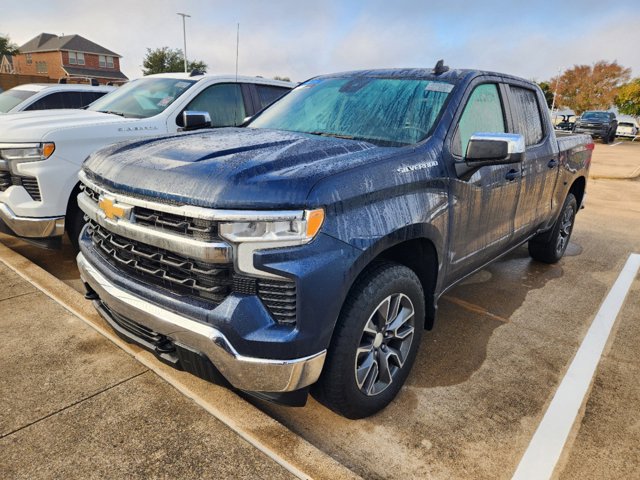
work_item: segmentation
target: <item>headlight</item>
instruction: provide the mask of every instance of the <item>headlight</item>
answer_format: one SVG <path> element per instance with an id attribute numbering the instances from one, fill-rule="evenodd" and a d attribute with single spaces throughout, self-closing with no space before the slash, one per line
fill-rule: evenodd
<path id="1" fill-rule="evenodd" d="M 253 262 L 253 255 L 256 250 L 285 247 L 305 244 L 311 241 L 317 234 L 321 227 L 324 220 L 324 209 L 318 209 L 297 212 L 268 215 L 255 215 L 255 219 L 251 218 L 251 213 L 236 221 L 219 224 L 219 235 L 233 244 L 235 264 L 237 270 L 243 273 L 265 277 L 278 278 L 278 276 L 255 268 Z"/>
<path id="2" fill-rule="evenodd" d="M 21 163 L 46 160 L 55 152 L 55 143 L 31 143 L 29 144 L 0 144 L 0 159 L 6 160 L 9 164 L 10 167 Z"/>
<path id="3" fill-rule="evenodd" d="M 282 244 L 283 242 L 289 245 L 306 243 L 315 237 L 324 220 L 324 212 L 322 209 L 304 211 L 302 215 L 298 216 L 294 214 L 289 218 L 270 220 L 250 220 L 219 224 L 219 232 L 222 237 L 233 243 L 253 242 Z M 269 248 L 266 244 L 263 248 Z"/>

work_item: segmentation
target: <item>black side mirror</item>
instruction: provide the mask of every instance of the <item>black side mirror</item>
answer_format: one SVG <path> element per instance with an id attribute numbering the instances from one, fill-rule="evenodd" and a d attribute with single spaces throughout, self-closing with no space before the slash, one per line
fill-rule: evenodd
<path id="1" fill-rule="evenodd" d="M 183 130 L 193 130 L 205 128 L 211 128 L 212 124 L 211 118 L 209 113 L 204 111 L 183 111 Z"/>
<path id="2" fill-rule="evenodd" d="M 467 176 L 474 171 L 483 166 L 519 163 L 523 161 L 525 154 L 525 140 L 523 135 L 517 134 L 495 133 L 474 133 L 471 137 L 468 143 L 464 161 L 456 163 L 456 171 L 459 177 Z"/>

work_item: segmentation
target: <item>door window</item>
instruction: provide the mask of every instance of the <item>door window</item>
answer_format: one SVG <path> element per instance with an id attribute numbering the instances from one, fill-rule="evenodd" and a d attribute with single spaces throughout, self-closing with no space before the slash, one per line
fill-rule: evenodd
<path id="1" fill-rule="evenodd" d="M 536 145 L 543 139 L 543 131 L 540 111 L 536 97 L 536 93 L 532 90 L 520 87 L 510 86 L 511 96 L 513 100 L 513 109 L 515 133 L 522 134 L 525 138 L 525 142 L 527 146 Z"/>
<path id="2" fill-rule="evenodd" d="M 205 111 L 210 113 L 213 127 L 221 127 L 236 126 L 241 124 L 246 116 L 241 87 L 239 84 L 217 84 L 207 88 L 203 91 L 194 99 L 189 104 L 186 108 L 187 111 Z M 183 115 L 179 115 L 178 121 L 181 121 Z"/>
<path id="3" fill-rule="evenodd" d="M 470 137 L 475 133 L 505 133 L 505 124 L 503 110 L 497 86 L 496 84 L 483 84 L 476 87 L 469 98 L 459 122 L 453 142 L 452 151 L 456 156 L 463 156 L 466 152 L 467 147 Z"/>
<path id="4" fill-rule="evenodd" d="M 63 92 L 59 92 L 50 94 L 38 100 L 25 109 L 28 110 L 36 110 L 57 109 L 61 109 L 65 108 L 65 98 Z"/>

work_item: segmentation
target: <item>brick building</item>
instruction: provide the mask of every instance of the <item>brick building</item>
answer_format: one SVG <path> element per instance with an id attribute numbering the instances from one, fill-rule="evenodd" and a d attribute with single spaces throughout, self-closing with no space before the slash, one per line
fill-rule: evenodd
<path id="1" fill-rule="evenodd" d="M 43 33 L 19 47 L 20 54 L 13 56 L 13 66 L 15 74 L 45 75 L 54 79 L 79 77 L 95 79 L 100 83 L 117 82 L 127 81 L 128 79 L 120 70 L 120 55 L 78 35 L 57 36 L 53 34 Z"/>

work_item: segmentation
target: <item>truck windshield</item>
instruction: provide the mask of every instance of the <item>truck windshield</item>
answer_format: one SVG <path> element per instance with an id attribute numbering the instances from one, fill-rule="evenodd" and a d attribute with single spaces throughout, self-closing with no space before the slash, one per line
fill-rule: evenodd
<path id="1" fill-rule="evenodd" d="M 402 146 L 416 143 L 429 136 L 454 84 L 422 79 L 378 78 L 380 77 L 314 78 L 298 87 L 268 108 L 249 124 L 249 128 L 277 129 L 326 136 L 366 141 L 382 146 Z"/>
<path id="2" fill-rule="evenodd" d="M 609 118 L 609 114 L 605 112 L 586 112 L 582 115 L 582 119 L 587 120 L 608 120 Z"/>
<path id="3" fill-rule="evenodd" d="M 36 91 L 26 90 L 16 90 L 12 89 L 4 92 L 0 94 L 0 113 L 6 113 L 25 100 L 36 94 Z"/>
<path id="4" fill-rule="evenodd" d="M 190 80 L 163 78 L 144 78 L 130 82 L 92 103 L 87 110 L 119 115 L 129 118 L 146 118 L 154 116 L 162 112 L 190 87 L 197 82 Z"/>

